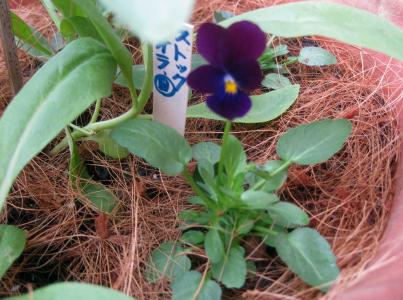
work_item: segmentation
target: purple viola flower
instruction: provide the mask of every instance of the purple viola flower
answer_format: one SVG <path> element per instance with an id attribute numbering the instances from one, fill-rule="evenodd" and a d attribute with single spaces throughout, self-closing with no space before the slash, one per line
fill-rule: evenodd
<path id="1" fill-rule="evenodd" d="M 211 23 L 206 23 L 201 26 L 198 32 L 197 47 L 200 54 L 207 60 L 209 64 L 201 66 L 190 73 L 187 80 L 190 87 L 202 93 L 206 93 L 211 94 L 206 101 L 208 107 L 217 114 L 229 120 L 244 116 L 251 109 L 251 101 L 247 93 L 259 87 L 262 80 L 262 73 L 257 60 L 265 50 L 266 44 L 266 36 L 258 26 L 248 21 L 240 21 L 227 28 Z"/>

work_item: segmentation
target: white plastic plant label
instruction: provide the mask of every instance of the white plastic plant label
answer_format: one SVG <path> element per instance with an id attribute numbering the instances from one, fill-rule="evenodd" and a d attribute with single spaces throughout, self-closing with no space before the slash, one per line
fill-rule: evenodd
<path id="1" fill-rule="evenodd" d="M 154 64 L 154 71 L 153 116 L 154 120 L 176 129 L 180 134 L 184 134 L 186 118 L 186 113 L 189 95 L 189 88 L 186 82 L 186 79 L 191 69 L 192 46 L 193 26 L 186 24 L 183 29 L 178 33 L 174 39 L 168 42 L 162 43 L 154 46 L 153 56 Z"/>

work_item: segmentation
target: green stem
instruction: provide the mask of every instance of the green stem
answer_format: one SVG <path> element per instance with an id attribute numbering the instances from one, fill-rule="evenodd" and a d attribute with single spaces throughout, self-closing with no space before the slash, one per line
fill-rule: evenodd
<path id="1" fill-rule="evenodd" d="M 144 46 L 146 53 L 144 56 L 146 72 L 144 83 L 140 94 L 138 100 L 136 107 L 134 106 L 127 112 L 115 118 L 109 120 L 92 123 L 87 125 L 88 126 L 83 127 L 81 131 L 74 131 L 71 135 L 74 141 L 87 135 L 82 130 L 95 134 L 100 131 L 113 128 L 121 123 L 130 119 L 135 118 L 140 115 L 144 108 L 151 94 L 153 86 L 152 78 L 153 76 L 152 48 L 151 44 Z M 53 148 L 50 152 L 51 155 L 55 155 L 67 146 L 67 140 L 65 137 L 60 143 Z"/>
<path id="2" fill-rule="evenodd" d="M 96 122 L 98 117 L 100 113 L 101 103 L 102 105 L 102 99 L 98 99 L 96 102 L 93 114 L 89 123 L 90 124 L 91 124 Z"/>
<path id="3" fill-rule="evenodd" d="M 85 135 L 93 135 L 94 133 L 95 132 L 91 132 L 84 129 L 78 126 L 73 124 L 74 123 L 70 123 L 69 126 L 75 130 L 79 132 L 81 132 Z"/>
<path id="4" fill-rule="evenodd" d="M 282 165 L 269 174 L 269 177 L 273 177 L 275 176 L 289 167 L 292 163 L 292 161 L 285 161 Z M 257 183 L 251 188 L 252 190 L 256 190 L 260 188 L 265 184 L 266 180 L 267 179 L 263 180 L 262 180 Z"/>
<path id="5" fill-rule="evenodd" d="M 207 197 L 194 180 L 189 171 L 186 165 L 182 173 L 182 174 L 185 178 L 192 188 L 201 199 L 202 197 L 202 199 L 208 207 L 214 211 L 218 210 L 216 205 L 211 199 Z"/>
<path id="6" fill-rule="evenodd" d="M 231 121 L 226 121 L 224 131 L 222 140 L 222 144 L 220 158 L 218 170 L 218 177 L 220 178 L 223 172 L 224 165 L 223 162 L 225 145 L 226 145 L 228 137 L 231 127 L 232 124 Z"/>

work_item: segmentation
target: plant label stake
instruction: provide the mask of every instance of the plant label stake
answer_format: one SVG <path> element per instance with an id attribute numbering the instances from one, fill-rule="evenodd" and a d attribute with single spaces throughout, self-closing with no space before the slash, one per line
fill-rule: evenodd
<path id="1" fill-rule="evenodd" d="M 170 41 L 159 44 L 154 46 L 153 56 L 154 64 L 154 73 L 153 114 L 153 118 L 157 121 L 173 128 L 183 135 L 185 129 L 186 113 L 189 95 L 189 89 L 186 80 L 191 68 L 193 26 L 186 24 L 182 30 Z"/>
<path id="2" fill-rule="evenodd" d="M 3 53 L 8 71 L 12 90 L 14 94 L 18 93 L 22 86 L 22 80 L 20 68 L 17 53 L 17 49 L 15 44 L 14 35 L 12 29 L 11 20 L 8 7 L 7 0 L 0 0 L 0 38 L 3 50 Z"/>

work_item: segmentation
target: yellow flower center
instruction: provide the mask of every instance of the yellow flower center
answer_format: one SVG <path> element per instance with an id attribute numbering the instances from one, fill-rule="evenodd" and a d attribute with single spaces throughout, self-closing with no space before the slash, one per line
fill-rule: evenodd
<path id="1" fill-rule="evenodd" d="M 231 94 L 235 94 L 237 93 L 237 89 L 238 89 L 237 85 L 235 81 L 231 79 L 225 81 L 225 92 Z"/>

